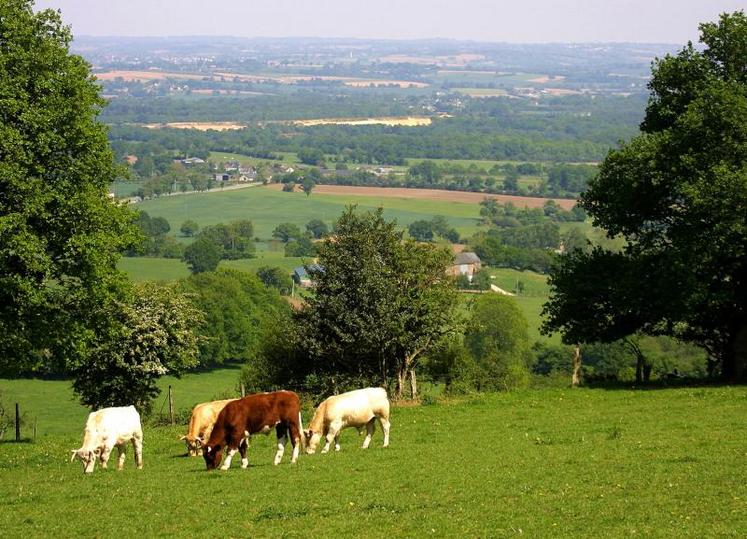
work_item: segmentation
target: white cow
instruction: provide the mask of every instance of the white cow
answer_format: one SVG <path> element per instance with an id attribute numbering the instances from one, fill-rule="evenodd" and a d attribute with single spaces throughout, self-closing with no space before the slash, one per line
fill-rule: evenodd
<path id="1" fill-rule="evenodd" d="M 186 443 L 188 456 L 199 456 L 201 453 L 201 447 L 206 444 L 209 439 L 216 420 L 219 414 L 228 403 L 237 399 L 227 399 L 202 403 L 195 406 L 192 412 L 190 421 L 188 434 L 179 438 Z"/>
<path id="2" fill-rule="evenodd" d="M 384 435 L 383 447 L 387 447 L 389 443 L 389 433 L 390 429 L 389 414 L 390 406 L 386 391 L 382 388 L 366 388 L 332 396 L 327 399 L 319 405 L 309 426 L 308 430 L 304 431 L 307 455 L 315 453 L 319 442 L 322 437 L 326 437 L 326 443 L 321 453 L 327 453 L 333 440 L 336 452 L 340 450 L 339 435 L 342 430 L 349 427 L 356 427 L 360 430 L 364 425 L 368 431 L 362 446 L 364 449 L 368 447 L 375 429 L 375 421 L 378 416 Z"/>
<path id="3" fill-rule="evenodd" d="M 72 450 L 71 462 L 77 458 L 81 460 L 83 464 L 84 473 L 92 473 L 95 467 L 96 459 L 100 459 L 102 467 L 106 468 L 111 451 L 116 446 L 119 454 L 117 470 L 121 470 L 124 464 L 126 444 L 131 441 L 134 447 L 135 461 L 138 469 L 142 469 L 142 441 L 143 437 L 140 417 L 134 406 L 106 408 L 90 413 L 86 423 L 82 445 L 80 449 Z"/>

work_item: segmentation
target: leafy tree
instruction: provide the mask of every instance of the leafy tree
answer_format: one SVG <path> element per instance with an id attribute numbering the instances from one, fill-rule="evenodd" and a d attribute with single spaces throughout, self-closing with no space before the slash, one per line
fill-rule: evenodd
<path id="1" fill-rule="evenodd" d="M 315 255 L 315 247 L 311 239 L 306 236 L 302 236 L 296 240 L 292 240 L 285 244 L 284 255 L 287 257 L 310 257 Z"/>
<path id="2" fill-rule="evenodd" d="M 702 51 L 689 44 L 677 54 L 655 61 L 650 85 L 651 95 L 640 135 L 608 154 L 581 201 L 595 225 L 604 228 L 610 237 L 620 235 L 627 241 L 621 253 L 597 248 L 588 253 L 575 251 L 564 257 L 551 277 L 552 297 L 545 307 L 545 331 L 561 330 L 565 342 L 611 342 L 635 333 L 672 336 L 701 346 L 709 353 L 711 363 L 727 380 L 743 380 L 747 375 L 747 214 L 743 209 L 747 207 L 747 19 L 743 12 L 722 15 L 717 23 L 700 24 Z"/>
<path id="3" fill-rule="evenodd" d="M 215 271 L 221 259 L 222 251 L 221 247 L 206 237 L 198 237 L 194 242 L 185 248 L 183 258 L 188 265 L 192 273 L 198 273 Z"/>
<path id="4" fill-rule="evenodd" d="M 465 343 L 475 359 L 483 374 L 478 389 L 510 389 L 528 385 L 531 360 L 527 321 L 514 299 L 496 294 L 486 294 L 479 297 L 475 303 L 465 333 Z"/>
<path id="5" fill-rule="evenodd" d="M 408 231 L 410 235 L 414 240 L 424 242 L 429 242 L 433 240 L 433 230 L 431 222 L 424 220 L 416 220 L 408 226 Z"/>
<path id="6" fill-rule="evenodd" d="M 75 378 L 73 387 L 83 404 L 93 408 L 134 404 L 142 410 L 148 410 L 150 402 L 161 392 L 156 384 L 158 378 L 166 374 L 178 375 L 197 364 L 198 339 L 193 330 L 202 320 L 202 313 L 192 305 L 188 299 L 173 288 L 150 283 L 136 286 L 132 300 L 111 307 L 109 314 L 116 322 L 111 329 L 97 344 L 91 353 L 91 360 L 76 367 L 73 372 Z"/>
<path id="7" fill-rule="evenodd" d="M 297 239 L 303 237 L 303 235 L 299 227 L 292 223 L 282 223 L 277 225 L 273 231 L 272 236 L 279 239 L 285 243 L 289 242 L 292 239 Z"/>
<path id="8" fill-rule="evenodd" d="M 324 154 L 321 150 L 314 148 L 304 148 L 297 152 L 298 159 L 303 163 L 310 165 L 324 165 Z"/>
<path id="9" fill-rule="evenodd" d="M 275 266 L 261 266 L 256 273 L 258 277 L 265 286 L 277 289 L 280 294 L 290 294 L 292 287 L 292 280 L 288 272 L 282 268 Z"/>
<path id="10" fill-rule="evenodd" d="M 126 292 L 126 279 L 115 267 L 121 251 L 137 243 L 137 229 L 132 225 L 132 211 L 108 199 L 107 190 L 119 172 L 107 139 L 107 128 L 96 119 L 106 102 L 99 94 L 100 89 L 91 76 L 89 66 L 80 56 L 70 54 L 71 31 L 62 24 L 59 13 L 50 9 L 34 13 L 31 0 L 13 0 L 0 3 L 0 154 L 0 365 L 10 372 L 63 370 L 66 363 L 85 361 L 89 350 L 110 324 L 104 312 L 108 305 L 121 299 Z"/>
<path id="11" fill-rule="evenodd" d="M 221 259 L 231 259 L 250 258 L 254 256 L 255 249 L 252 236 L 253 234 L 253 225 L 251 221 L 245 220 L 239 220 L 225 224 L 221 223 L 204 227 L 197 237 L 210 240 L 221 248 Z"/>
<path id="12" fill-rule="evenodd" d="M 198 223 L 192 220 L 186 220 L 181 226 L 180 230 L 183 236 L 187 237 L 191 237 L 195 235 L 199 229 Z"/>
<path id="13" fill-rule="evenodd" d="M 193 275 L 179 282 L 180 290 L 188 294 L 197 308 L 204 312 L 204 320 L 195 328 L 195 332 L 203 337 L 199 344 L 199 365 L 204 366 L 223 364 L 230 361 L 250 361 L 255 358 L 261 345 L 262 334 L 266 324 L 274 324 L 278 313 L 289 308 L 275 289 L 270 289 L 263 285 L 257 276 L 245 272 L 234 270 L 221 269 L 214 272 L 206 272 Z"/>
<path id="14" fill-rule="evenodd" d="M 309 358 L 309 372 L 330 375 L 330 391 L 337 390 L 340 377 L 350 376 L 381 383 L 396 378 L 398 395 L 402 394 L 409 375 L 412 394 L 417 392 L 414 370 L 420 357 L 434 347 L 442 337 L 455 329 L 456 290 L 445 272 L 453 257 L 448 251 L 431 246 L 402 241 L 402 233 L 395 230 L 396 223 L 384 221 L 382 208 L 372 213 L 358 214 L 352 206 L 337 220 L 335 240 L 323 242 L 318 248 L 319 266 L 307 268 L 315 286 L 315 293 L 297 316 L 302 354 Z"/>
<path id="15" fill-rule="evenodd" d="M 313 190 L 316 184 L 311 178 L 306 178 L 302 183 L 302 188 L 307 197 L 309 197 Z"/>
<path id="16" fill-rule="evenodd" d="M 329 232 L 329 228 L 326 223 L 318 219 L 312 219 L 306 224 L 306 228 L 307 232 L 311 234 L 314 238 L 318 239 L 326 236 Z"/>

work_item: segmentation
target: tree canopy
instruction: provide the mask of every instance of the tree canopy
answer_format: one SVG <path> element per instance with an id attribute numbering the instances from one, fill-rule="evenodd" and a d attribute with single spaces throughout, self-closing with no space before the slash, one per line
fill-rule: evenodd
<path id="1" fill-rule="evenodd" d="M 105 126 L 96 120 L 105 103 L 86 63 L 81 57 L 68 53 L 72 35 L 55 10 L 33 12 L 31 0 L 10 0 L 0 3 L 0 366 L 10 371 L 56 370 L 70 362 L 80 361 L 107 322 L 101 308 L 121 297 L 126 280 L 115 268 L 121 251 L 135 243 L 137 232 L 127 207 L 113 203 L 106 194 L 117 173 Z"/>
<path id="2" fill-rule="evenodd" d="M 747 17 L 741 12 L 721 15 L 719 22 L 700 24 L 702 49 L 689 44 L 677 54 L 654 62 L 650 97 L 640 135 L 608 154 L 580 202 L 597 226 L 604 228 L 609 236 L 622 236 L 626 243 L 620 253 L 597 248 L 586 254 L 577 250 L 564 257 L 551 276 L 552 296 L 545 308 L 545 331 L 561 330 L 565 342 L 613 341 L 638 331 L 651 335 L 670 335 L 705 348 L 725 379 L 744 379 L 747 365 Z"/>
<path id="3" fill-rule="evenodd" d="M 411 241 L 403 242 L 395 223 L 384 220 L 382 210 L 358 214 L 352 206 L 336 222 L 334 239 L 322 242 L 318 249 L 318 265 L 307 268 L 314 283 L 314 294 L 308 298 L 306 307 L 297 314 L 301 347 L 310 361 L 309 371 L 319 373 L 335 373 L 339 378 L 350 377 L 366 380 L 370 383 L 385 383 L 396 377 L 398 393 L 402 392 L 407 376 L 411 376 L 412 390 L 416 389 L 414 371 L 420 356 L 436 345 L 440 338 L 454 329 L 455 322 L 456 292 L 451 279 L 446 276 L 446 269 L 452 258 L 451 252 L 431 245 L 419 245 Z"/>

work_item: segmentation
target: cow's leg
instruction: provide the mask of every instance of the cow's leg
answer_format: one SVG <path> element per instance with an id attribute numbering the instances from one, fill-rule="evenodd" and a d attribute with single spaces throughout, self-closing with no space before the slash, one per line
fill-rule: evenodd
<path id="1" fill-rule="evenodd" d="M 106 447 L 101 450 L 101 451 L 99 459 L 100 458 L 101 465 L 103 469 L 107 469 L 108 461 L 113 447 Z"/>
<path id="2" fill-rule="evenodd" d="M 383 417 L 379 417 L 379 419 L 384 435 L 383 447 L 388 447 L 389 443 L 390 422 L 387 418 Z"/>
<path id="3" fill-rule="evenodd" d="M 328 453 L 331 443 L 336 440 L 339 434 L 338 426 L 334 423 L 331 423 L 328 428 L 326 436 L 326 443 L 324 447 L 320 453 Z"/>
<path id="4" fill-rule="evenodd" d="M 279 423 L 276 427 L 276 432 L 278 444 L 277 445 L 277 452 L 274 460 L 274 464 L 277 465 L 281 462 L 284 453 L 285 447 L 287 440 L 287 426 Z"/>
<path id="5" fill-rule="evenodd" d="M 117 469 L 122 471 L 126 456 L 126 444 L 124 443 L 122 444 L 117 445 L 118 453 L 118 460 Z"/>
<path id="6" fill-rule="evenodd" d="M 335 445 L 335 451 L 339 452 L 341 448 L 339 441 L 340 431 L 338 431 L 334 439 Z"/>
<path id="7" fill-rule="evenodd" d="M 375 427 L 376 417 L 374 417 L 366 423 L 366 428 L 367 433 L 363 442 L 362 447 L 364 449 L 368 448 L 373 435 L 375 431 Z"/>
<path id="8" fill-rule="evenodd" d="M 288 430 L 292 447 L 293 449 L 291 461 L 294 465 L 297 461 L 300 449 L 301 438 L 302 434 L 300 430 L 300 426 L 294 423 L 290 423 Z"/>
<path id="9" fill-rule="evenodd" d="M 239 446 L 239 450 L 241 457 L 241 465 L 242 469 L 246 469 L 248 467 L 249 463 L 247 456 L 248 438 L 244 438 Z"/>
<path id="10" fill-rule="evenodd" d="M 132 441 L 134 449 L 134 456 L 137 469 L 143 469 L 142 444 L 142 436 L 135 436 Z"/>
<path id="11" fill-rule="evenodd" d="M 223 463 L 220 468 L 222 470 L 229 470 L 231 463 L 233 457 L 237 451 L 237 447 L 231 447 L 227 446 L 227 451 L 226 456 Z"/>

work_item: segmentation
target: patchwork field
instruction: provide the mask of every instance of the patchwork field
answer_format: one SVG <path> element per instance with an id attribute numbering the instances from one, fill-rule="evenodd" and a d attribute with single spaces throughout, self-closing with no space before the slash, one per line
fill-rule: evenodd
<path id="1" fill-rule="evenodd" d="M 110 537 L 113 530 L 127 530 L 125 536 L 200 537 L 519 537 L 744 537 L 747 532 L 747 469 L 743 464 L 747 451 L 742 420 L 747 412 L 747 387 L 638 390 L 547 389 L 478 396 L 426 406 L 392 408 L 391 447 L 382 450 L 379 429 L 369 450 L 359 449 L 361 439 L 350 429 L 341 436 L 342 452 L 300 457 L 297 465 L 288 464 L 289 450 L 281 466 L 271 466 L 275 440 L 256 435 L 249 450 L 250 469 L 206 472 L 202 459 L 184 457 L 184 447 L 178 439 L 186 427 L 144 427 L 144 470 L 134 470 L 131 450 L 123 472 L 99 469 L 85 478 L 78 463 L 69 463 L 69 450 L 80 446 L 85 410 L 72 402 L 63 382 L 1 381 L 0 389 L 13 392 L 15 386 L 24 385 L 29 409 L 49 409 L 54 431 L 40 432 L 35 443 L 0 444 L 0 527 L 5 537 Z M 193 398 L 179 401 L 178 407 L 233 391 L 230 371 L 190 376 L 190 388 L 175 385 L 176 399 L 185 391 L 194 391 Z"/>
<path id="2" fill-rule="evenodd" d="M 141 126 L 150 129 L 172 128 L 175 129 L 194 129 L 199 131 L 216 130 L 214 131 L 236 130 L 245 128 L 246 124 L 239 124 L 232 122 L 172 122 L 168 123 L 164 123 L 144 124 Z"/>
<path id="3" fill-rule="evenodd" d="M 540 208 L 549 200 L 554 200 L 562 209 L 571 210 L 575 205 L 577 201 L 569 199 L 555 199 L 506 195 L 499 195 L 473 192 L 440 190 L 436 189 L 392 188 L 331 185 L 317 185 L 312 192 L 316 195 L 335 195 L 363 197 L 405 199 L 439 201 L 450 201 L 456 203 L 461 203 L 477 205 L 486 198 L 495 199 L 502 203 L 510 202 L 519 207 Z M 266 189 L 280 191 L 284 187 L 280 184 L 269 184 Z"/>
<path id="4" fill-rule="evenodd" d="M 320 125 L 377 125 L 400 126 L 411 127 L 429 125 L 432 123 L 432 118 L 425 116 L 410 116 L 406 117 L 386 117 L 364 118 L 329 118 L 302 120 L 293 121 L 292 123 L 306 127 Z"/>

